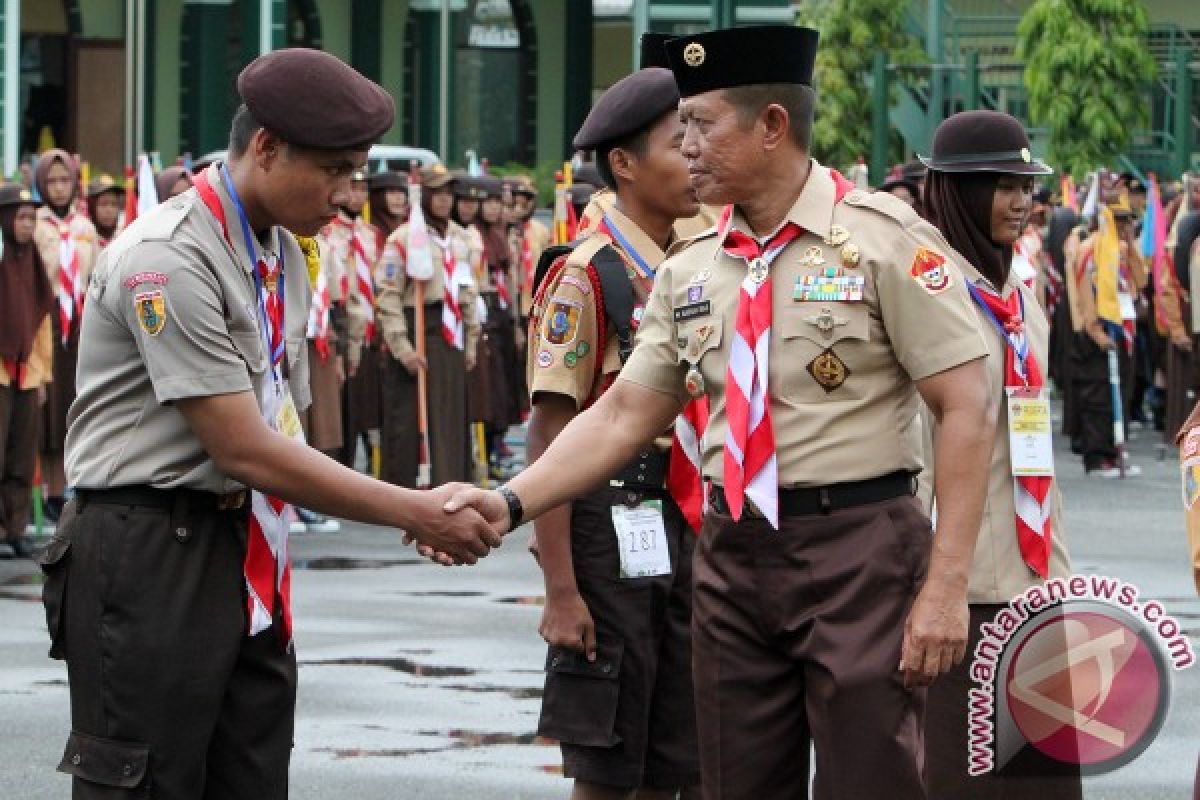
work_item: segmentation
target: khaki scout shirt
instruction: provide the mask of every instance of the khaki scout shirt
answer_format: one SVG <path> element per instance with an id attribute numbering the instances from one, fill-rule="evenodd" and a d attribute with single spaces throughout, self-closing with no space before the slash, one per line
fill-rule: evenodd
<path id="1" fill-rule="evenodd" d="M 579 411 L 591 404 L 611 382 L 608 377 L 620 372 L 621 366 L 616 332 L 608 322 L 604 341 L 599 341 L 597 299 L 585 265 L 579 267 L 569 261 L 547 287 L 544 295 L 545 309 L 534 309 L 534 316 L 540 317 L 540 323 L 528 350 L 527 379 L 531 398 L 542 392 L 552 392 L 571 398 Z M 666 257 L 664 252 L 634 223 L 615 208 L 608 208 L 609 218 L 625 239 L 651 269 L 656 269 Z M 610 242 L 623 259 L 634 289 L 637 306 L 644 308 L 654 281 L 639 274 L 631 257 L 606 234 L 593 229 L 588 241 L 578 246 L 598 248 Z M 595 361 L 602 358 L 599 371 Z"/>
<path id="2" fill-rule="evenodd" d="M 989 467 L 987 495 L 968 585 L 968 601 L 974 603 L 1005 603 L 1029 587 L 1041 583 L 1042 579 L 1025 564 L 1018 545 L 1015 520 L 1014 481 L 1012 475 L 1007 410 L 1004 391 L 1006 344 L 984 311 L 972 301 L 978 326 L 988 347 L 987 376 L 991 394 L 998 402 L 999 417 Z M 1019 291 L 1023 301 L 1026 338 L 1043 375 L 1047 370 L 1049 324 L 1035 294 L 1011 271 L 1002 294 L 1006 298 Z M 1069 576 L 1070 566 L 1062 521 L 1061 494 L 1056 481 L 1053 489 L 1051 518 L 1052 546 L 1049 562 L 1049 578 Z M 932 511 L 934 471 L 932 435 L 936 420 L 922 403 L 926 470 L 920 476 L 920 496 L 927 511 Z M 965 279 L 980 287 L 995 291 L 990 283 L 971 265 L 961 262 Z"/>
<path id="3" fill-rule="evenodd" d="M 399 356 L 414 349 L 403 309 L 415 307 L 415 284 L 406 274 L 406 248 L 409 224 L 405 223 L 397 228 L 387 239 L 376 270 L 376 321 L 386 346 L 393 355 Z M 481 331 L 475 299 L 478 295 L 477 286 L 465 284 L 459 287 L 459 303 L 464 325 L 464 353 L 473 360 Z M 442 248 L 432 239 L 435 233 L 430 227 L 430 247 L 432 255 L 433 275 L 425 285 L 425 306 L 440 306 L 443 301 L 445 273 Z M 455 249 L 455 258 L 458 263 L 471 266 L 471 248 L 465 230 L 455 222 L 448 221 L 445 240 Z"/>
<path id="4" fill-rule="evenodd" d="M 536 287 L 528 285 L 532 274 L 542 254 L 552 243 L 552 236 L 548 227 L 538 220 L 530 219 L 518 227 L 514 226 L 513 258 L 512 263 L 518 265 L 517 272 L 520 289 L 520 309 L 522 317 L 529 315 Z M 523 249 L 526 241 L 529 245 L 529 260 L 526 264 Z"/>
<path id="5" fill-rule="evenodd" d="M 987 351 L 958 268 L 961 257 L 907 205 L 888 194 L 853 191 L 835 207 L 835 184 L 828 170 L 813 161 L 810 176 L 786 218 L 805 230 L 778 255 L 770 269 L 773 297 L 768 390 L 778 458 L 780 487 L 815 486 L 873 478 L 899 470 L 920 471 L 922 464 L 916 381 L 985 356 Z M 726 429 L 725 382 L 740 287 L 746 273 L 745 262 L 725 254 L 716 232 L 710 232 L 661 265 L 637 338 L 637 347 L 619 377 L 686 401 L 684 386 L 689 361 L 697 362 L 710 400 L 711 416 L 704 442 L 704 476 L 721 483 Z M 862 302 L 793 300 L 797 280 L 843 264 L 844 247 L 827 244 L 834 224 L 845 230 L 860 256 L 857 266 L 841 266 L 845 274 L 866 276 Z M 747 225 L 738 212 L 731 223 L 745 232 Z"/>
<path id="6" fill-rule="evenodd" d="M 237 213 L 215 165 L 206 173 L 223 206 L 232 245 L 226 240 L 219 223 L 192 189 L 143 215 L 103 252 L 89 286 L 82 327 L 76 398 L 70 410 L 66 450 L 67 482 L 74 487 L 98 489 L 147 484 L 162 489 L 186 488 L 223 493 L 243 488 L 215 466 L 173 402 L 182 399 L 252 391 L 260 399 L 268 359 L 262 336 L 253 271 L 264 243 L 255 243 L 255 254 L 247 253 Z M 310 296 L 305 259 L 293 236 L 276 225 L 267 235 L 266 249 L 284 258 L 286 368 L 291 393 L 299 411 L 310 403 L 305 334 Z"/>
<path id="7" fill-rule="evenodd" d="M 1094 340 L 1100 340 L 1107 335 L 1098 314 L 1096 295 L 1097 268 L 1094 256 L 1094 248 L 1098 234 L 1094 233 L 1081 244 L 1077 255 L 1078 265 L 1076 274 L 1078 291 L 1074 307 L 1077 314 L 1075 331 L 1088 333 Z M 1148 278 L 1144 263 L 1140 255 L 1123 240 L 1120 244 L 1121 261 L 1119 267 L 1121 277 L 1131 283 L 1128 289 L 1136 301 Z"/>
<path id="8" fill-rule="evenodd" d="M 359 363 L 366 330 L 367 316 L 367 303 L 358 285 L 357 264 L 352 242 L 355 236 L 360 239 L 369 269 L 373 277 L 378 257 L 378 240 L 374 228 L 360 218 L 352 220 L 340 213 L 338 220 L 325 227 L 317 237 L 322 267 L 330 287 L 331 303 L 344 302 L 346 310 L 347 359 L 352 367 Z M 342 292 L 343 275 L 345 278 L 345 298 Z"/>
<path id="9" fill-rule="evenodd" d="M 79 257 L 79 268 L 78 279 L 80 287 L 86 287 L 100 251 L 97 233 L 93 224 L 85 215 L 75 213 L 70 216 L 69 222 L 58 217 L 49 206 L 37 208 L 34 240 L 53 288 L 57 293 L 60 268 L 60 253 L 61 235 L 64 230 L 69 231 Z"/>

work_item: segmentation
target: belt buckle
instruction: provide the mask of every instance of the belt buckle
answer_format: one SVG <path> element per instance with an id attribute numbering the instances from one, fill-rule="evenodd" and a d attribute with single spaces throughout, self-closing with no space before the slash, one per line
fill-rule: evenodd
<path id="1" fill-rule="evenodd" d="M 219 511 L 240 510 L 245 504 L 247 491 L 241 490 L 218 496 L 217 507 Z"/>

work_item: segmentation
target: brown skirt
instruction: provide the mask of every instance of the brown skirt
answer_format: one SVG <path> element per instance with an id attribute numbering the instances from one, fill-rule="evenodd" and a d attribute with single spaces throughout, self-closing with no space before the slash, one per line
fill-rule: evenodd
<path id="1" fill-rule="evenodd" d="M 1192 353 L 1187 353 L 1177 348 L 1172 344 L 1168 344 L 1166 358 L 1167 394 L 1164 433 L 1167 443 L 1173 445 L 1177 435 L 1195 404 L 1194 383 L 1194 361 Z"/>
<path id="2" fill-rule="evenodd" d="M 47 388 L 47 400 L 42 412 L 43 426 L 42 452 L 48 454 L 63 453 L 65 444 L 68 411 L 75 398 L 75 383 L 79 344 L 78 333 L 74 334 L 64 347 L 62 340 L 58 314 L 51 314 L 53 322 L 53 346 L 52 382 Z"/>
<path id="3" fill-rule="evenodd" d="M 484 333 L 477 344 L 475 368 L 467 373 L 467 379 L 468 397 L 467 401 L 468 417 L 471 423 L 484 422 L 489 419 L 491 404 L 491 384 L 488 366 L 491 356 L 491 344 L 488 335 Z"/>
<path id="4" fill-rule="evenodd" d="M 322 360 L 311 339 L 308 343 L 308 351 L 312 405 L 300 416 L 309 446 L 324 452 L 336 450 L 342 447 L 341 389 L 335 369 L 335 357 L 332 351 L 327 359 Z"/>
<path id="5" fill-rule="evenodd" d="M 345 434 L 351 438 L 364 432 L 379 428 L 381 423 L 381 374 L 380 351 L 377 345 L 363 346 L 358 368 L 354 377 L 347 379 L 344 392 Z"/>

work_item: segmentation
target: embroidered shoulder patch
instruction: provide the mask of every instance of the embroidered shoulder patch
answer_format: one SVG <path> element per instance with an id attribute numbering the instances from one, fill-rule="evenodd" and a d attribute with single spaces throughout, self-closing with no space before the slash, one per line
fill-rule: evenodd
<path id="1" fill-rule="evenodd" d="M 549 344 L 562 346 L 573 342 L 577 334 L 583 304 L 575 301 L 556 297 L 550 301 L 543 326 L 543 339 Z"/>
<path id="2" fill-rule="evenodd" d="M 131 290 L 139 285 L 148 283 L 161 286 L 165 286 L 168 282 L 168 278 L 164 273 L 151 271 L 135 273 L 125 280 L 124 285 L 126 289 Z"/>
<path id="3" fill-rule="evenodd" d="M 927 292 L 936 295 L 948 289 L 953 285 L 952 274 L 947 267 L 945 257 L 939 253 L 920 246 L 915 254 L 910 270 L 911 277 Z"/>
<path id="4" fill-rule="evenodd" d="M 152 336 L 158 335 L 166 324 L 165 298 L 161 289 L 137 293 L 133 300 L 135 310 L 139 324 L 144 332 Z"/>

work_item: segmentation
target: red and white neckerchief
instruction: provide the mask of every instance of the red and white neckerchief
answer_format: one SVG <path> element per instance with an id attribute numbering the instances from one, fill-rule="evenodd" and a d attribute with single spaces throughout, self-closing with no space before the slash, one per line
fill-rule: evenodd
<path id="1" fill-rule="evenodd" d="M 706 395 L 688 401 L 680 415 L 676 418 L 667 475 L 667 489 L 695 533 L 699 534 L 708 505 L 703 479 L 702 442 L 709 420 L 709 402 Z"/>
<path id="2" fill-rule="evenodd" d="M 290 647 L 293 628 L 290 598 L 291 578 L 288 536 L 293 513 L 290 504 L 256 490 L 251 492 L 251 506 L 247 524 L 248 532 L 243 570 L 247 594 L 247 633 L 252 637 L 271 627 L 277 607 L 282 617 L 282 640 Z M 258 303 L 258 315 L 264 343 L 268 350 L 269 366 L 262 375 L 261 410 L 269 425 L 273 425 L 283 399 L 282 361 L 284 350 L 284 265 L 282 259 L 265 253 L 256 260 L 253 272 Z M 201 200 L 217 220 L 230 247 L 237 253 L 229 233 L 223 206 L 210 183 L 206 171 L 195 175 L 195 187 Z M 253 260 L 257 251 L 249 225 L 227 172 L 222 169 L 227 187 L 239 215 L 248 256 Z"/>
<path id="3" fill-rule="evenodd" d="M 522 228 L 522 237 L 521 259 L 524 277 L 524 285 L 529 288 L 531 294 L 537 288 L 532 285 L 535 277 L 536 267 L 533 259 L 532 250 L 530 239 L 532 228 L 532 221 L 527 221 Z"/>
<path id="4" fill-rule="evenodd" d="M 499 307 L 503 310 L 507 310 L 511 305 L 511 295 L 507 280 L 507 276 L 503 268 L 496 267 L 491 269 L 492 280 L 497 294 Z"/>
<path id="5" fill-rule="evenodd" d="M 1011 262 L 1011 270 L 1026 287 L 1031 290 L 1035 289 L 1037 277 L 1037 256 L 1040 249 L 1040 242 L 1034 242 L 1028 241 L 1026 236 L 1022 236 L 1013 244 L 1013 254 Z"/>
<path id="6" fill-rule="evenodd" d="M 456 349 L 463 350 L 465 345 L 463 316 L 459 303 L 459 292 L 461 275 L 454 249 L 452 238 L 449 230 L 443 239 L 431 227 L 429 233 L 430 240 L 441 250 L 443 263 L 443 288 L 442 333 L 446 342 Z"/>
<path id="7" fill-rule="evenodd" d="M 317 272 L 316 282 L 313 291 L 306 331 L 306 336 L 313 341 L 318 354 L 323 362 L 327 360 L 330 354 L 329 337 L 331 322 L 331 311 L 332 303 L 326 270 L 323 265 Z"/>
<path id="8" fill-rule="evenodd" d="M 772 316 L 772 284 L 768 267 L 788 244 L 804 232 L 799 226 L 789 220 L 763 243 L 731 227 L 732 207 L 727 207 L 722 222 L 722 240 L 725 253 L 744 262 L 747 270 L 740 289 L 726 379 L 725 406 L 728 427 L 724 450 L 724 490 L 733 519 L 740 520 L 747 496 L 774 528 L 778 529 L 778 478 L 774 436 L 768 395 L 769 351 Z"/>
<path id="9" fill-rule="evenodd" d="M 1044 384 L 1041 368 L 1030 348 L 1025 329 L 1023 299 L 1019 290 L 1014 289 L 1006 300 L 986 287 L 970 285 L 969 289 L 974 300 L 982 307 L 1005 342 L 1004 383 L 1005 388 L 1042 389 Z M 1014 480 L 1015 522 L 1018 544 L 1024 562 L 1042 578 L 1047 577 L 1052 538 L 1051 516 L 1053 476 L 1015 476 Z"/>
<path id="10" fill-rule="evenodd" d="M 57 297 L 62 344 L 66 345 L 70 338 L 73 327 L 81 316 L 83 297 L 80 272 L 80 257 L 72 231 L 72 224 L 76 216 L 76 212 L 70 212 L 64 220 L 51 213 L 59 238 L 59 284 L 57 288 Z"/>
<path id="11" fill-rule="evenodd" d="M 338 278 L 338 286 L 341 302 L 348 302 L 349 290 L 349 277 L 344 258 L 339 258 L 341 267 Z M 340 231 L 340 238 L 344 237 L 348 244 L 354 237 L 354 226 L 353 221 L 345 219 L 341 213 L 334 217 L 333 223 Z"/>
<path id="12" fill-rule="evenodd" d="M 368 345 L 374 340 L 375 332 L 375 316 L 374 311 L 375 295 L 371 270 L 371 262 L 367 254 L 364 236 L 372 235 L 372 229 L 365 225 L 356 225 L 350 240 L 350 248 L 352 252 L 355 266 L 356 285 L 365 311 L 366 324 L 365 333 L 365 340 Z"/>

